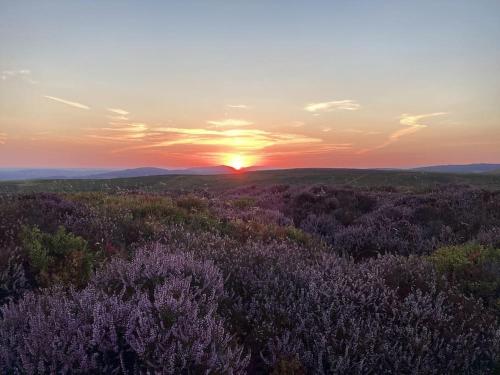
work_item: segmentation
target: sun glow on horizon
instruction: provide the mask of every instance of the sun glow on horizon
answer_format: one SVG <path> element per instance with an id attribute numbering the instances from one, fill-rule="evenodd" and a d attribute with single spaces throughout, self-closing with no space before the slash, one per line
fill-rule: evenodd
<path id="1" fill-rule="evenodd" d="M 239 154 L 228 154 L 224 156 L 224 164 L 229 166 L 237 170 L 248 167 L 252 165 L 254 160 L 251 156 Z"/>
<path id="2" fill-rule="evenodd" d="M 243 160 L 241 156 L 239 155 L 232 155 L 229 161 L 229 166 L 233 167 L 234 169 L 239 170 L 243 167 Z"/>

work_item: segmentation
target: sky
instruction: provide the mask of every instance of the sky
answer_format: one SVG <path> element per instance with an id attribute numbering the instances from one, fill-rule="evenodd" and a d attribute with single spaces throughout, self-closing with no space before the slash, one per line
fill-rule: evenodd
<path id="1" fill-rule="evenodd" d="M 406 167 L 435 164 L 500 162 L 500 0 L 340 1 L 250 0 L 116 1 L 0 1 L 0 167 L 128 167 L 151 166 L 176 168 L 213 165 L 290 167 Z"/>

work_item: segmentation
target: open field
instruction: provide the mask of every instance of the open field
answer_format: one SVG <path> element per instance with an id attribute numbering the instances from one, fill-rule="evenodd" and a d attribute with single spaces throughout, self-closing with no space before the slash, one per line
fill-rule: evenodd
<path id="1" fill-rule="evenodd" d="M 242 174 L 199 176 L 180 175 L 166 176 L 157 176 L 104 180 L 100 179 L 92 180 L 36 180 L 0 182 L 0 193 L 31 192 L 56 192 L 101 191 L 138 190 L 150 192 L 169 191 L 190 191 L 206 189 L 215 190 L 220 190 L 250 185 L 262 186 L 276 184 L 304 185 L 315 184 L 346 185 L 354 187 L 372 187 L 389 186 L 409 189 L 413 190 L 426 189 L 445 184 L 464 184 L 492 190 L 500 190 L 500 175 L 466 174 L 451 174 L 424 172 L 373 170 L 351 169 L 290 169 L 281 170 L 249 172 Z"/>

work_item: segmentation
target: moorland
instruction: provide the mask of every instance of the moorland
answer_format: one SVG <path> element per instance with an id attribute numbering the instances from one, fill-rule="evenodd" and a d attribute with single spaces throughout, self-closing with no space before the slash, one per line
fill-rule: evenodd
<path id="1" fill-rule="evenodd" d="M 170 175 L 119 179 L 1 181 L 0 187 L 0 366 L 2 373 L 257 374 L 491 374 L 500 369 L 500 175 L 454 174 L 406 171 L 299 169 L 207 176 Z"/>

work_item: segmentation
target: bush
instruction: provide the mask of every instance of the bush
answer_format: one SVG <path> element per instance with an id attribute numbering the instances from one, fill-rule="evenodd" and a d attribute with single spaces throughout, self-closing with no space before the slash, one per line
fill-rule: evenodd
<path id="1" fill-rule="evenodd" d="M 40 373 L 162 373 L 166 374 L 191 373 L 243 373 L 248 361 L 224 328 L 224 322 L 217 314 L 218 301 L 224 293 L 220 272 L 209 262 L 195 262 L 190 255 L 170 255 L 158 246 L 147 251 L 140 251 L 131 262 L 116 260 L 96 275 L 88 287 L 79 292 L 55 290 L 38 295 L 29 292 L 18 304 L 12 303 L 1 309 L 0 332 L 0 364 L 3 372 Z"/>
<path id="2" fill-rule="evenodd" d="M 30 271 L 32 272 L 39 286 L 46 287 L 59 283 L 68 284 L 72 284 L 78 287 L 82 287 L 86 285 L 92 271 L 94 263 L 94 255 L 88 250 L 86 241 L 82 238 L 67 232 L 64 227 L 59 227 L 54 235 L 42 232 L 36 227 L 32 228 L 24 227 L 22 234 L 22 241 L 24 250 L 28 259 Z"/>
<path id="3" fill-rule="evenodd" d="M 468 295 L 483 299 L 486 305 L 495 309 L 500 316 L 500 249 L 491 248 L 473 244 L 467 244 L 458 246 L 444 247 L 437 250 L 430 258 L 437 270 L 455 284 L 457 284 L 462 292 Z"/>
<path id="4" fill-rule="evenodd" d="M 366 258 L 376 256 L 379 254 L 397 254 L 401 255 L 420 254 L 424 254 L 432 249 L 433 244 L 431 240 L 424 236 L 421 228 L 405 220 L 393 221 L 384 217 L 379 217 L 378 220 L 371 217 L 366 217 L 357 224 L 342 228 L 333 234 L 331 242 L 335 250 L 342 254 L 354 257 L 356 259 Z"/>

